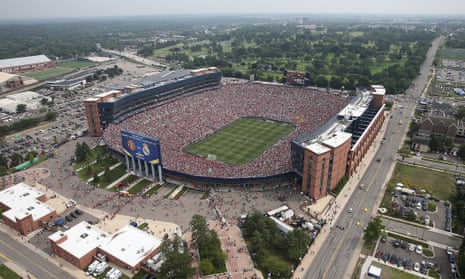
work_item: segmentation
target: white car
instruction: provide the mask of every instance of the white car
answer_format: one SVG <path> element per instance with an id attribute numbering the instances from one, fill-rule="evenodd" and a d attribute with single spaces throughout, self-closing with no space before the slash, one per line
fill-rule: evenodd
<path id="1" fill-rule="evenodd" d="M 413 268 L 414 271 L 419 272 L 420 270 L 420 263 L 416 262 L 415 261 Z"/>
<path id="2" fill-rule="evenodd" d="M 353 211 L 353 209 L 351 208 L 349 208 L 348 213 L 352 213 Z"/>
<path id="3" fill-rule="evenodd" d="M 415 249 L 415 245 L 411 243 L 409 243 L 408 246 L 408 250 L 409 252 L 413 252 Z"/>
<path id="4" fill-rule="evenodd" d="M 416 253 L 421 255 L 423 252 L 423 247 L 421 245 L 417 245 L 415 251 Z"/>
<path id="5" fill-rule="evenodd" d="M 429 225 L 430 221 L 430 219 L 429 215 L 426 215 L 424 219 L 425 225 Z"/>

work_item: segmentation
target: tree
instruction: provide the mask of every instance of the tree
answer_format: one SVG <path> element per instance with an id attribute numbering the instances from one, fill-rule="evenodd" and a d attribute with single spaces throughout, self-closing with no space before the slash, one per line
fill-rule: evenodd
<path id="1" fill-rule="evenodd" d="M 205 238 L 208 227 L 206 220 L 203 216 L 196 214 L 192 217 L 192 218 L 190 222 L 192 233 L 192 239 L 197 247 L 199 242 L 203 242 L 202 240 Z"/>
<path id="2" fill-rule="evenodd" d="M 48 101 L 48 99 L 46 98 L 42 98 L 40 103 L 44 106 L 47 105 Z"/>
<path id="3" fill-rule="evenodd" d="M 180 279 L 184 279 L 191 278 L 194 274 L 195 270 L 191 266 L 192 262 L 192 258 L 184 247 L 181 251 L 178 247 L 182 247 L 182 240 L 177 236 L 172 240 L 168 239 L 164 241 L 162 245 L 161 250 L 165 259 L 159 270 L 156 274 L 157 278 L 166 279 L 173 278 Z"/>
<path id="4" fill-rule="evenodd" d="M 368 223 L 365 231 L 364 240 L 368 242 L 373 242 L 377 240 L 380 236 L 383 230 L 384 230 L 384 226 L 382 224 L 382 219 L 378 216 L 374 218 Z"/>
<path id="5" fill-rule="evenodd" d="M 16 166 L 24 162 L 24 160 L 22 156 L 22 155 L 19 154 L 15 152 L 16 153 L 13 153 L 10 157 L 11 161 L 11 165 L 14 166 Z"/>
<path id="6" fill-rule="evenodd" d="M 27 108 L 26 104 L 18 104 L 16 107 L 16 113 L 19 114 L 26 112 L 26 106 Z"/>
<path id="7" fill-rule="evenodd" d="M 463 160 L 465 160 L 465 144 L 462 144 L 459 148 L 458 153 L 457 153 L 459 157 Z"/>
<path id="8" fill-rule="evenodd" d="M 58 113 L 54 111 L 49 111 L 46 113 L 46 117 L 45 117 L 47 121 L 51 121 L 56 119 L 58 115 Z"/>
<path id="9" fill-rule="evenodd" d="M 88 145 L 85 143 L 80 144 L 79 141 L 77 144 L 76 142 L 76 147 L 75 154 L 76 162 L 82 162 L 86 160 L 89 155 L 90 155 L 91 151 Z"/>

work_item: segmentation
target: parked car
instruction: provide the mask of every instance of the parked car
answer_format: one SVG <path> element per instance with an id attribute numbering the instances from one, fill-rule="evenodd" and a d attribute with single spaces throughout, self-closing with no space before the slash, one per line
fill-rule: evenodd
<path id="1" fill-rule="evenodd" d="M 417 245 L 415 251 L 416 253 L 421 255 L 423 253 L 423 249 L 422 245 Z"/>

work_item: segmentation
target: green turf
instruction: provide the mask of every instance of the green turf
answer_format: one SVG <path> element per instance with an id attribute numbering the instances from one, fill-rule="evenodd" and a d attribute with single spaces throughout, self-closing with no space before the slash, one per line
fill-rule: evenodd
<path id="1" fill-rule="evenodd" d="M 294 129 L 293 125 L 286 123 L 254 118 L 242 118 L 235 121 L 223 129 L 205 139 L 186 147 L 183 151 L 207 158 L 209 154 L 216 156 L 216 160 L 229 164 L 236 165 L 245 164 L 253 160 L 279 140 L 288 134 Z"/>

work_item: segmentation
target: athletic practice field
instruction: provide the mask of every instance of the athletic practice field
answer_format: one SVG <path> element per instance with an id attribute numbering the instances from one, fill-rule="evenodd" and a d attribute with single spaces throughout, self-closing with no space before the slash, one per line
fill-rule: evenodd
<path id="1" fill-rule="evenodd" d="M 228 164 L 237 165 L 245 164 L 253 160 L 294 129 L 293 125 L 286 123 L 260 119 L 250 118 L 242 118 L 232 123 L 223 129 L 201 141 L 186 147 L 184 151 L 203 157 L 223 162 Z"/>

